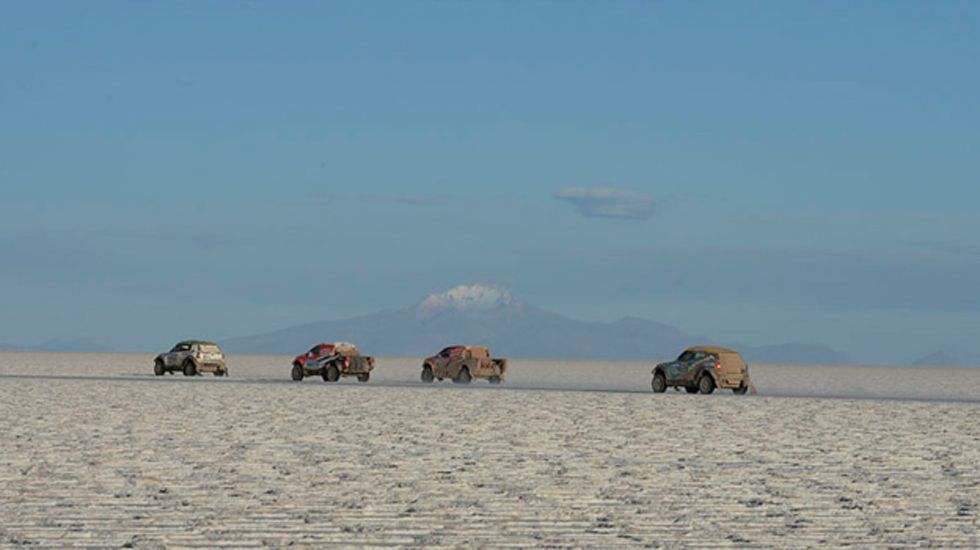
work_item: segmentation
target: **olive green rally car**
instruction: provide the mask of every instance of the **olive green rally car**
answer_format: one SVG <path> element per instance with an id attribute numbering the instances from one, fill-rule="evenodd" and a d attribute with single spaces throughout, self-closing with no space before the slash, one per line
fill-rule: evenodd
<path id="1" fill-rule="evenodd" d="M 747 364 L 738 352 L 727 348 L 708 346 L 697 346 L 686 349 L 675 361 L 658 364 L 653 371 L 652 388 L 655 393 L 665 392 L 668 387 L 683 388 L 689 393 L 711 394 L 716 388 L 730 389 L 736 394 L 757 393 L 750 379 Z"/>

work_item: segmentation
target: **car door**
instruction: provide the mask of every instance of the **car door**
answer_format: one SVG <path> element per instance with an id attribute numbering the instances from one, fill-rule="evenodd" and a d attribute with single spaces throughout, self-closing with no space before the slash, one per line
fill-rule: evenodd
<path id="1" fill-rule="evenodd" d="M 691 369 L 689 369 L 690 381 L 693 384 L 699 381 L 701 374 L 704 370 L 714 370 L 714 366 L 718 361 L 717 357 L 713 354 L 704 352 L 698 355 L 692 365 Z"/>
<path id="2" fill-rule="evenodd" d="M 687 365 L 684 371 L 684 383 L 688 385 L 692 385 L 696 383 L 701 371 L 701 367 L 709 357 L 707 353 L 699 351 L 694 353 L 687 363 Z"/>
<path id="3" fill-rule="evenodd" d="M 321 355 L 321 351 L 322 347 L 318 345 L 319 346 L 315 346 L 308 351 L 306 355 L 306 361 L 305 363 L 308 368 L 314 369 L 319 367 L 319 360 Z"/>
<path id="4" fill-rule="evenodd" d="M 165 355 L 164 360 L 166 367 L 175 367 L 180 364 L 179 359 L 179 353 L 184 346 L 182 343 L 178 343 Z"/>
<path id="5" fill-rule="evenodd" d="M 700 351 L 694 354 L 694 358 L 691 362 L 691 366 L 687 370 L 687 378 L 686 380 L 688 384 L 697 384 L 700 377 L 702 368 L 710 361 L 713 366 L 715 364 L 711 355 L 702 351 Z"/>
<path id="6" fill-rule="evenodd" d="M 684 383 L 687 379 L 687 372 L 690 366 L 690 362 L 693 358 L 695 352 L 685 351 L 674 361 L 669 364 L 665 370 L 666 379 L 670 383 Z"/>
<path id="7" fill-rule="evenodd" d="M 178 364 L 182 365 L 189 357 L 193 356 L 195 352 L 196 344 L 189 344 L 182 347 L 178 354 Z"/>
<path id="8" fill-rule="evenodd" d="M 447 367 L 450 360 L 451 348 L 444 348 L 437 356 L 435 360 L 435 376 L 438 378 L 447 378 Z"/>

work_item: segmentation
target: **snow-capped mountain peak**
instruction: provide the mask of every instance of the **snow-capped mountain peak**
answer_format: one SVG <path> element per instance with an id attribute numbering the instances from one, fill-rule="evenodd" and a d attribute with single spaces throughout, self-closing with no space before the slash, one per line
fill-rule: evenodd
<path id="1" fill-rule="evenodd" d="M 415 309 L 421 317 L 430 317 L 445 311 L 478 312 L 491 310 L 510 305 L 516 301 L 508 289 L 499 286 L 478 284 L 460 285 L 444 292 L 430 295 Z"/>

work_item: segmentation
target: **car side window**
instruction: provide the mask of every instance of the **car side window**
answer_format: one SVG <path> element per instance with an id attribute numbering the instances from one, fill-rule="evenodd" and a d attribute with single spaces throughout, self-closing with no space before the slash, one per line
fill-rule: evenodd
<path id="1" fill-rule="evenodd" d="M 448 358 L 450 354 L 450 350 L 449 348 L 445 348 L 440 352 L 439 356 L 444 358 Z"/>

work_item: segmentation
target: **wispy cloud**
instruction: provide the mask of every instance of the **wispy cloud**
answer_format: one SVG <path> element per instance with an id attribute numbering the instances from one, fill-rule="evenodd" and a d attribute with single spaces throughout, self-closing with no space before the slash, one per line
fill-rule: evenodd
<path id="1" fill-rule="evenodd" d="M 553 198 L 573 204 L 581 214 L 588 217 L 628 219 L 647 219 L 654 213 L 655 207 L 654 199 L 649 195 L 636 191 L 604 187 L 567 187 L 555 193 Z"/>
<path id="2" fill-rule="evenodd" d="M 402 195 L 388 195 L 372 193 L 320 193 L 316 195 L 320 200 L 334 201 L 357 202 L 379 204 L 394 204 L 410 206 L 440 206 L 453 202 L 454 197 L 441 195 L 422 196 Z"/>

